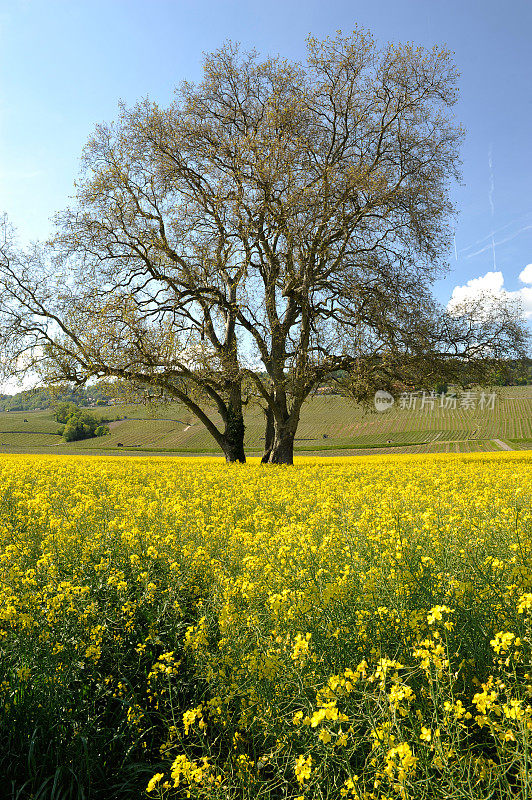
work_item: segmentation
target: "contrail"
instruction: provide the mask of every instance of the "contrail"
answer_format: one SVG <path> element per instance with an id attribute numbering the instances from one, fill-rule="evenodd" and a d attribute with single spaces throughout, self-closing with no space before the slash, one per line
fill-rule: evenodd
<path id="1" fill-rule="evenodd" d="M 494 176 L 493 172 L 492 151 L 492 144 L 490 144 L 488 154 L 488 158 L 490 177 L 490 185 L 488 195 L 491 211 L 492 220 L 494 220 L 494 213 L 495 213 L 493 196 L 494 194 Z M 497 268 L 496 266 L 495 245 L 494 234 L 492 232 L 491 240 L 493 256 L 493 265 L 495 272 Z"/>
<path id="2" fill-rule="evenodd" d="M 491 243 L 476 251 L 467 255 L 466 258 L 471 258 L 481 254 L 485 252 L 490 249 L 505 243 L 512 240 L 525 231 L 532 229 L 532 225 L 526 225 L 521 228 L 517 231 L 503 239 L 497 242 L 494 242 L 493 234 Z"/>
<path id="3" fill-rule="evenodd" d="M 485 241 L 492 238 L 492 236 L 499 233 L 504 230 L 513 226 L 517 221 L 531 216 L 532 212 L 526 212 L 516 216 L 513 220 L 506 224 L 489 232 L 486 236 L 482 237 L 469 245 L 463 248 L 458 252 L 463 253 L 479 245 Z M 518 230 L 523 230 L 522 228 Z"/>
<path id="4" fill-rule="evenodd" d="M 453 234 L 454 249 L 455 255 L 455 261 L 458 261 L 457 253 L 456 238 L 455 231 Z"/>

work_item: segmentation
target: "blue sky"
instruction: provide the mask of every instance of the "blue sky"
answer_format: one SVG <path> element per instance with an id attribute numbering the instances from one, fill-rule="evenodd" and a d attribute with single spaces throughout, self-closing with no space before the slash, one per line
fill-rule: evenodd
<path id="1" fill-rule="evenodd" d="M 525 309 L 532 313 L 532 278 L 525 283 L 518 277 L 532 260 L 532 93 L 530 44 L 532 37 L 532 2 L 528 0 L 445 0 L 316 1 L 274 0 L 270 3 L 239 0 L 0 0 L 0 211 L 6 211 L 24 239 L 43 238 L 51 231 L 50 216 L 67 204 L 77 172 L 81 150 L 95 124 L 115 118 L 119 98 L 130 104 L 145 94 L 164 104 L 170 100 L 173 88 L 181 79 L 195 80 L 201 77 L 202 53 L 212 51 L 229 38 L 265 53 L 303 60 L 307 33 L 322 38 L 340 29 L 347 33 L 357 24 L 370 29 L 378 41 L 409 41 L 428 46 L 444 42 L 454 53 L 460 71 L 460 99 L 455 115 L 468 131 L 463 154 L 463 185 L 453 193 L 460 212 L 456 232 L 456 248 L 449 253 L 450 275 L 435 287 L 440 300 L 446 301 L 456 287 L 481 278 L 480 286 L 522 292 Z M 522 276 L 525 280 L 532 275 L 532 267 Z"/>

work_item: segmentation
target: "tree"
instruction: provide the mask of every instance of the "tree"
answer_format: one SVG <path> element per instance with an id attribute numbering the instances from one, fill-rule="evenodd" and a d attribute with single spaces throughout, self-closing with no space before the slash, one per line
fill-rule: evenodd
<path id="1" fill-rule="evenodd" d="M 58 406 L 56 410 L 55 417 L 58 422 L 64 423 L 64 427 L 62 433 L 63 438 L 68 442 L 80 440 L 105 435 L 109 430 L 106 426 L 101 424 L 101 420 L 96 419 L 91 413 L 84 411 L 73 404 L 69 403 L 65 403 Z"/>
<path id="2" fill-rule="evenodd" d="M 506 303 L 493 304 L 487 319 L 468 309 L 449 315 L 431 297 L 432 282 L 445 270 L 454 210 L 449 198 L 449 185 L 458 178 L 460 130 L 449 113 L 456 99 L 456 71 L 448 51 L 390 44 L 379 50 L 368 33 L 356 29 L 352 35 L 319 41 L 309 37 L 307 65 L 245 53 L 230 43 L 205 59 L 203 80 L 199 85 L 183 84 L 171 106 L 163 109 L 148 100 L 121 110 L 117 123 L 99 126 L 85 149 L 75 205 L 57 217 L 57 233 L 50 247 L 16 256 L 3 249 L 4 342 L 11 343 L 12 364 L 23 354 L 52 378 L 82 383 L 92 376 L 113 377 L 155 387 L 179 399 L 202 421 L 230 460 L 244 460 L 244 405 L 252 395 L 259 399 L 266 413 L 266 461 L 292 464 L 294 439 L 303 401 L 328 375 L 342 375 L 345 388 L 362 400 L 376 387 L 407 377 L 434 382 L 462 374 L 465 366 L 482 377 L 495 359 L 523 351 L 524 329 Z"/>
<path id="3" fill-rule="evenodd" d="M 96 437 L 100 437 L 108 434 L 110 431 L 109 427 L 106 425 L 100 425 L 95 429 L 94 434 Z"/>
<path id="4" fill-rule="evenodd" d="M 69 402 L 65 402 L 57 405 L 54 413 L 54 417 L 57 422 L 64 424 L 66 424 L 70 418 L 74 415 L 81 414 L 81 409 L 73 403 Z"/>

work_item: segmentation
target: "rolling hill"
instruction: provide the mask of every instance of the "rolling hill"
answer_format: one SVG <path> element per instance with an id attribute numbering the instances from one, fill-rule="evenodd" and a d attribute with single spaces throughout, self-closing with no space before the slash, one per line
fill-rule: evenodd
<path id="1" fill-rule="evenodd" d="M 432 408 L 402 409 L 396 403 L 390 410 L 380 413 L 365 410 L 349 399 L 334 395 L 317 395 L 305 403 L 295 443 L 296 452 L 305 453 L 361 452 L 463 452 L 504 449 L 532 449 L 532 386 L 500 388 L 491 409 L 481 407 L 477 402 L 470 407 L 442 408 L 437 401 Z M 112 414 L 126 417 L 110 424 L 110 434 L 104 437 L 66 444 L 60 436 L 51 411 L 0 412 L 0 453 L 22 452 L 106 454 L 221 454 L 210 435 L 185 407 L 178 404 L 167 404 L 153 409 L 139 404 L 114 407 Z M 261 455 L 264 434 L 264 417 L 261 409 L 256 408 L 249 411 L 246 417 L 246 448 L 249 455 Z M 97 415 L 109 410 L 95 409 Z"/>

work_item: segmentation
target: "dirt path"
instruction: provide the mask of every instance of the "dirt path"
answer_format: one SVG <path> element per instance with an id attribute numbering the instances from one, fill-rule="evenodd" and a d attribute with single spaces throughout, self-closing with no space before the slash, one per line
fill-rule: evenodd
<path id="1" fill-rule="evenodd" d="M 513 448 L 506 443 L 499 439 L 492 439 L 492 441 L 496 444 L 503 450 L 509 451 L 513 451 Z"/>

